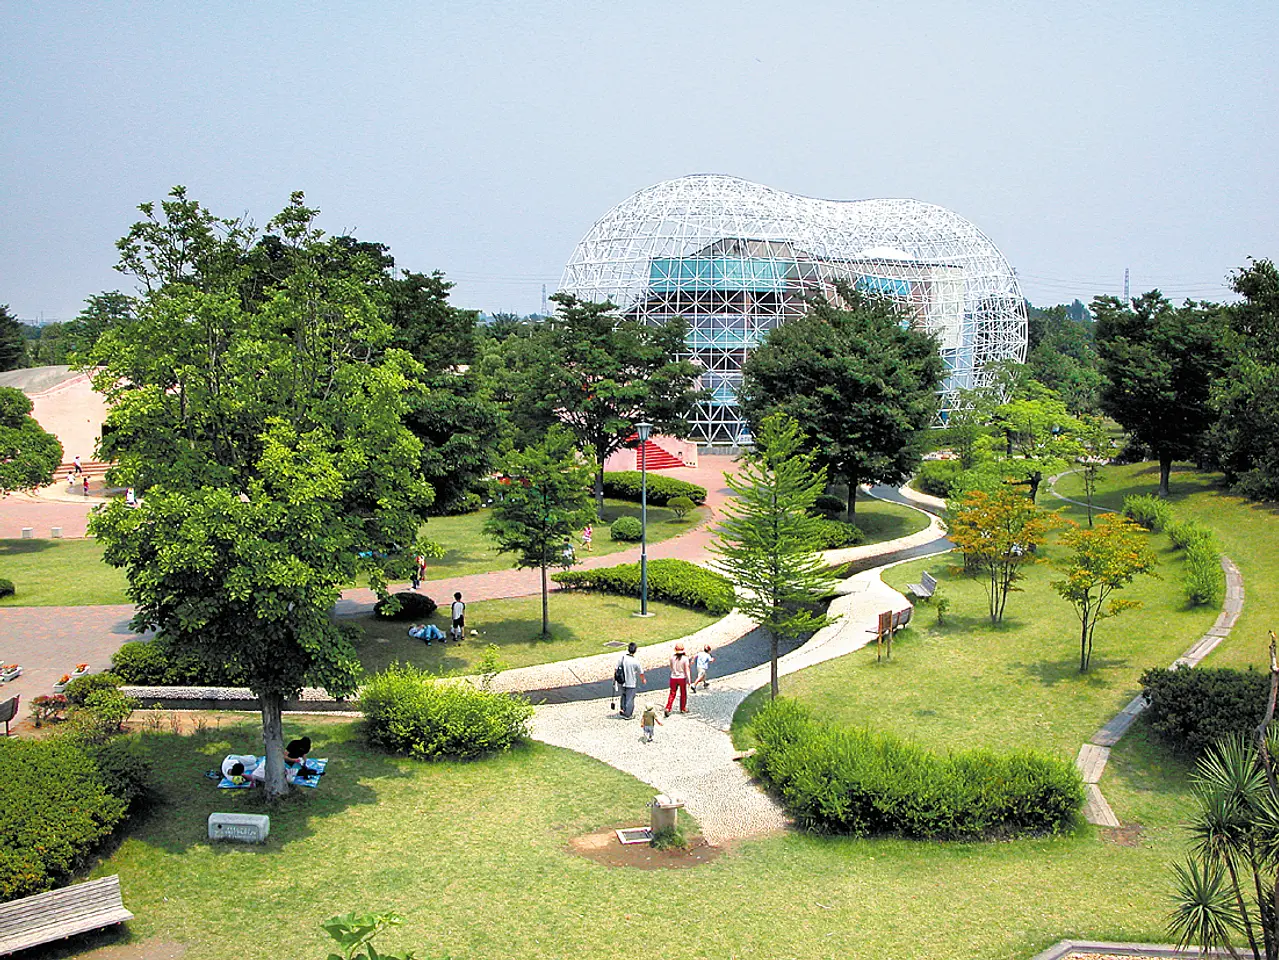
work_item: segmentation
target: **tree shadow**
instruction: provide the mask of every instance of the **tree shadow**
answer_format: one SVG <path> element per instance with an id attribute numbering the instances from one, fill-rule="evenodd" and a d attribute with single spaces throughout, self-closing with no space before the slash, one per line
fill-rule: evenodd
<path id="1" fill-rule="evenodd" d="M 1101 675 L 1103 671 L 1119 668 L 1127 668 L 1131 662 L 1124 658 L 1109 658 L 1101 657 L 1094 653 L 1088 671 L 1080 674 L 1078 656 L 1063 660 L 1048 660 L 1032 662 L 1016 661 L 1009 662 L 1009 668 L 1018 670 L 1042 684 L 1049 687 L 1068 682 L 1081 684 L 1094 689 L 1109 686 L 1111 681 Z"/>
<path id="2" fill-rule="evenodd" d="M 0 559 L 37 554 L 57 548 L 62 542 L 57 540 L 32 538 L 30 539 L 0 539 Z"/>

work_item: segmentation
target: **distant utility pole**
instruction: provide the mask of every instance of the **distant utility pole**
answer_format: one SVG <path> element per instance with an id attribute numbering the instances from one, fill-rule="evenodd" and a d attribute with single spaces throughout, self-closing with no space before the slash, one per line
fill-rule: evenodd
<path id="1" fill-rule="evenodd" d="M 546 285 L 542 283 L 542 302 L 541 313 L 543 317 L 549 316 L 548 309 L 548 301 L 546 289 Z"/>
<path id="2" fill-rule="evenodd" d="M 1129 268 L 1125 268 L 1124 279 L 1124 302 L 1129 305 L 1131 304 L 1130 291 L 1130 277 Z"/>

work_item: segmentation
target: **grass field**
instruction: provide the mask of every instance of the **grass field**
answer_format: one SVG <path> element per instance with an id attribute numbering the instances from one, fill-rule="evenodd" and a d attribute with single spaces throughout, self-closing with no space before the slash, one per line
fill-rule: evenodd
<path id="1" fill-rule="evenodd" d="M 17 588 L 16 594 L 0 600 L 0 606 L 39 606 L 121 604 L 130 602 L 126 593 L 127 582 L 123 571 L 108 566 L 102 561 L 103 547 L 95 540 L 0 539 L 0 578 L 12 580 Z"/>
<path id="2" fill-rule="evenodd" d="M 605 644 L 635 642 L 641 646 L 688 635 L 718 620 L 704 612 L 650 600 L 649 608 L 654 617 L 641 619 L 631 615 L 640 608 L 637 599 L 585 592 L 556 591 L 549 598 L 552 638 L 541 640 L 541 597 L 535 596 L 468 603 L 467 612 L 468 635 L 464 643 L 426 645 L 407 636 L 408 623 L 377 620 L 370 616 L 345 620 L 362 625 L 366 639 L 359 649 L 361 664 L 372 673 L 397 660 L 442 673 L 470 673 L 490 642 L 499 648 L 499 656 L 508 669 L 607 652 L 618 649 Z M 448 633 L 447 607 L 443 607 L 429 620 Z M 470 629 L 478 630 L 479 636 L 469 636 Z"/>
<path id="3" fill-rule="evenodd" d="M 914 509 L 895 503 L 876 499 L 863 494 L 858 497 L 856 508 L 856 524 L 866 536 L 864 543 L 873 544 L 908 536 L 926 528 L 928 524 L 928 517 Z"/>
<path id="4" fill-rule="evenodd" d="M 446 549 L 443 558 L 428 560 L 426 578 L 432 580 L 510 569 L 513 565 L 512 554 L 500 555 L 492 540 L 483 534 L 482 529 L 490 511 L 486 509 L 460 516 L 431 518 L 422 528 L 423 535 Z M 605 519 L 593 523 L 593 545 L 589 554 L 585 553 L 579 538 L 575 538 L 573 545 L 579 557 L 606 555 L 637 547 L 637 543 L 612 541 L 608 526 L 621 516 L 640 517 L 640 504 L 619 500 L 605 499 Z M 709 516 L 709 510 L 701 506 L 679 520 L 669 508 L 649 505 L 647 513 L 647 537 L 650 545 L 693 530 Z"/>

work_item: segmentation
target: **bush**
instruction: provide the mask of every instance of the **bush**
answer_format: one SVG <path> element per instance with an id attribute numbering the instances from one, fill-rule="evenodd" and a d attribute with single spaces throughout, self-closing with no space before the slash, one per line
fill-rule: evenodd
<path id="1" fill-rule="evenodd" d="M 1183 577 L 1183 590 L 1190 606 L 1220 604 L 1224 591 L 1224 573 L 1220 565 L 1220 552 L 1215 539 L 1211 537 L 1191 541 L 1185 550 L 1185 565 Z"/>
<path id="2" fill-rule="evenodd" d="M 933 460 L 923 462 L 916 475 L 915 486 L 924 493 L 941 498 L 949 496 L 951 485 L 963 470 L 959 460 Z"/>
<path id="3" fill-rule="evenodd" d="M 610 527 L 610 534 L 613 541 L 632 542 L 639 542 L 642 538 L 643 531 L 641 521 L 635 517 L 623 516 L 615 520 Z"/>
<path id="4" fill-rule="evenodd" d="M 777 794 L 799 825 L 807 829 L 860 836 L 889 834 L 926 839 L 990 839 L 1057 832 L 1070 827 L 1084 801 L 1084 790 L 1079 774 L 1071 764 L 1026 750 L 1000 756 L 984 749 L 939 755 L 897 737 L 868 730 L 844 728 L 814 718 L 799 704 L 783 698 L 764 706 L 752 723 L 757 752 L 746 761 L 750 770 Z"/>
<path id="5" fill-rule="evenodd" d="M 837 520 L 844 514 L 847 504 L 841 497 L 825 494 L 817 496 L 813 506 L 813 514 L 832 520 Z"/>
<path id="6" fill-rule="evenodd" d="M 837 520 L 823 519 L 820 523 L 817 540 L 815 547 L 820 550 L 828 550 L 857 545 L 865 541 L 865 535 L 862 530 L 854 525 Z"/>
<path id="7" fill-rule="evenodd" d="M 1266 675 L 1251 669 L 1244 671 L 1222 668 L 1193 668 L 1182 666 L 1175 669 L 1152 668 L 1140 678 L 1144 698 L 1148 705 L 1145 715 L 1153 733 L 1173 749 L 1195 756 L 1218 741 L 1233 736 L 1252 736 L 1264 713 L 1268 698 L 1269 682 Z"/>
<path id="8" fill-rule="evenodd" d="M 1122 510 L 1122 514 L 1149 531 L 1162 532 L 1172 521 L 1172 512 L 1167 502 L 1153 495 L 1143 494 L 1141 495 L 1131 495 L 1124 498 Z"/>
<path id="9" fill-rule="evenodd" d="M 68 705 L 65 694 L 35 696 L 31 701 L 33 723 L 36 728 L 40 728 L 46 723 L 50 723 L 62 719 Z"/>
<path id="10" fill-rule="evenodd" d="M 124 644 L 112 655 L 111 673 L 117 677 L 120 683 L 128 685 L 189 685 L 212 686 L 243 686 L 245 681 L 243 673 L 233 664 L 208 662 L 192 654 L 176 654 L 160 639 L 146 641 L 131 641 Z"/>
<path id="11" fill-rule="evenodd" d="M 651 472 L 647 473 L 647 501 L 652 504 L 667 505 L 674 497 L 685 496 L 698 505 L 705 503 L 707 491 L 704 487 L 674 478 Z M 639 502 L 641 498 L 641 473 L 637 471 L 611 471 L 604 474 L 603 489 L 606 496 L 611 498 Z"/>
<path id="12" fill-rule="evenodd" d="M 667 601 L 688 607 L 702 609 L 715 616 L 723 616 L 735 607 L 735 597 L 731 583 L 726 577 L 687 561 L 674 559 L 656 559 L 648 562 L 648 585 L 650 598 Z M 552 575 L 552 579 L 567 589 L 595 590 L 616 595 L 639 597 L 641 588 L 639 563 L 632 563 L 588 570 L 568 571 Z"/>
<path id="13" fill-rule="evenodd" d="M 14 584 L 11 580 L 0 578 L 0 598 L 14 595 L 17 592 Z"/>
<path id="14" fill-rule="evenodd" d="M 82 706 L 90 694 L 100 690 L 117 690 L 120 685 L 120 678 L 110 673 L 101 673 L 97 674 L 88 674 L 72 679 L 65 689 L 64 694 L 69 705 Z"/>
<path id="15" fill-rule="evenodd" d="M 0 740 L 0 767 L 6 772 L 0 778 L 0 902 L 39 893 L 69 881 L 73 873 L 126 815 L 127 803 L 106 790 L 96 764 L 83 749 L 64 737 L 35 740 L 11 738 Z"/>
<path id="16" fill-rule="evenodd" d="M 681 520 L 689 513 L 693 510 L 696 506 L 691 499 L 686 496 L 678 496 L 672 498 L 667 502 L 666 506 L 676 514 L 676 518 Z"/>
<path id="17" fill-rule="evenodd" d="M 90 749 L 90 755 L 99 770 L 99 779 L 110 794 L 124 801 L 130 810 L 146 804 L 154 798 L 154 782 L 151 762 L 137 737 L 116 737 Z"/>
<path id="18" fill-rule="evenodd" d="M 435 503 L 428 511 L 429 516 L 457 516 L 472 513 L 480 509 L 483 505 L 483 499 L 479 493 L 471 491 L 466 491 L 449 500 Z"/>
<path id="19" fill-rule="evenodd" d="M 87 744 L 101 744 L 120 732 L 124 723 L 139 706 L 138 701 L 121 693 L 117 687 L 92 690 L 81 705 L 69 707 L 67 718 L 74 735 Z"/>
<path id="20" fill-rule="evenodd" d="M 436 602 L 426 595 L 409 591 L 394 593 L 391 597 L 378 600 L 374 607 L 374 613 L 378 618 L 397 621 L 420 621 L 429 618 L 437 608 Z M 392 598 L 399 604 L 397 608 L 391 602 Z"/>
<path id="21" fill-rule="evenodd" d="M 1185 549 L 1195 542 L 1203 540 L 1213 540 L 1213 532 L 1195 519 L 1181 521 L 1172 521 L 1166 526 L 1165 530 L 1173 546 L 1178 549 Z"/>
<path id="22" fill-rule="evenodd" d="M 422 759 L 469 758 L 506 750 L 528 738 L 533 707 L 520 696 L 477 689 L 465 683 L 436 680 L 428 673 L 405 664 L 392 664 L 387 670 L 373 677 L 362 689 L 359 708 L 365 713 L 369 742 L 385 749 Z"/>

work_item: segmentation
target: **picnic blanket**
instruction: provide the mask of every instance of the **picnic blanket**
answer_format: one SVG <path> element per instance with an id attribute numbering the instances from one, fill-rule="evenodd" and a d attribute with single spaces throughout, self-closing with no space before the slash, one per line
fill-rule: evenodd
<path id="1" fill-rule="evenodd" d="M 308 758 L 305 765 L 316 772 L 311 777 L 297 777 L 292 781 L 293 785 L 314 788 L 319 787 L 320 779 L 327 766 L 327 758 Z M 251 788 L 255 782 L 246 777 L 237 782 L 223 775 L 216 786 L 220 789 L 244 789 Z M 257 757 L 259 765 L 265 761 L 265 757 Z"/>

